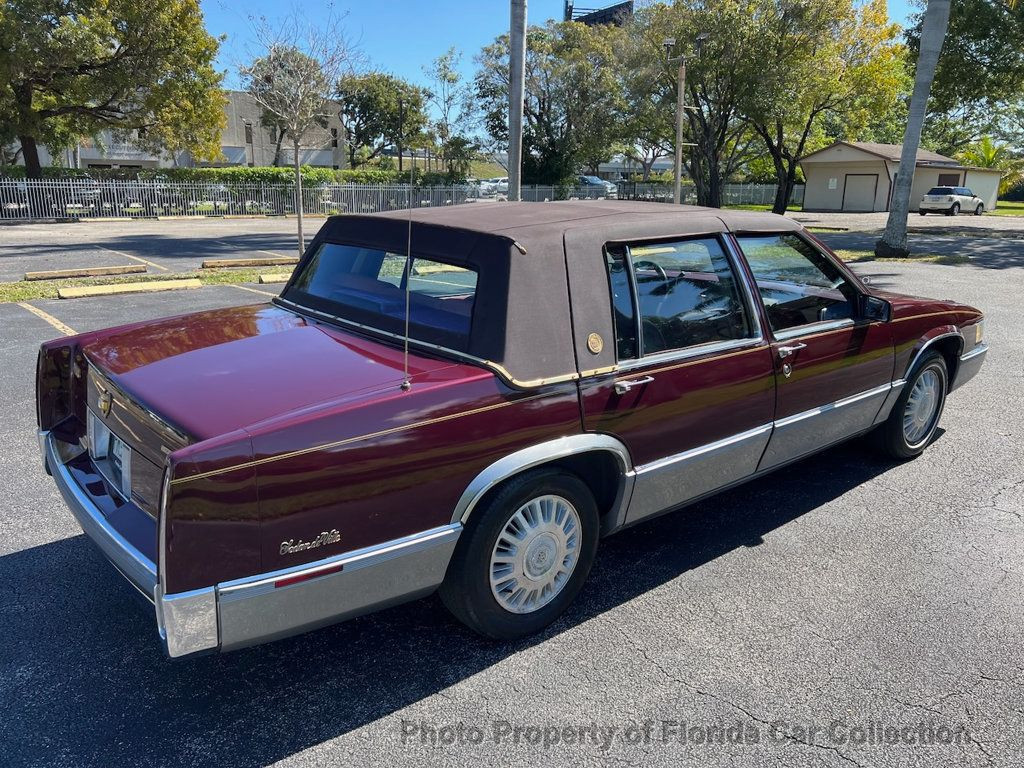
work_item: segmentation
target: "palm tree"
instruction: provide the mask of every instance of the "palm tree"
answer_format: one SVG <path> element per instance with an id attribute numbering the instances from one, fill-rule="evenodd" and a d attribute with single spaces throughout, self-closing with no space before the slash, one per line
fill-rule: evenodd
<path id="1" fill-rule="evenodd" d="M 1001 169 L 1004 173 L 1000 185 L 999 193 L 1003 194 L 1019 180 L 1024 170 L 1024 158 L 1014 152 L 1013 148 L 1008 144 L 994 142 L 990 136 L 984 136 L 977 142 L 971 145 L 958 154 L 958 160 L 966 165 L 982 168 Z"/>
<path id="2" fill-rule="evenodd" d="M 895 182 L 888 221 L 883 237 L 875 243 L 875 254 L 879 257 L 905 257 L 909 255 L 907 244 L 907 221 L 910 193 L 924 118 L 940 52 L 946 35 L 950 12 L 950 0 L 927 0 L 921 35 L 914 87 L 909 107 L 908 121 L 901 153 L 900 169 Z M 1008 7 L 1013 10 L 1020 4 L 1021 0 L 1005 0 Z"/>
<path id="3" fill-rule="evenodd" d="M 907 246 L 907 222 L 910 194 L 924 119 L 932 83 L 947 29 L 950 12 L 950 0 L 928 0 L 923 21 L 914 87 L 909 107 L 908 121 L 904 137 L 898 174 L 895 183 L 887 225 L 882 238 L 875 243 L 875 254 L 879 257 L 905 257 L 910 255 Z"/>

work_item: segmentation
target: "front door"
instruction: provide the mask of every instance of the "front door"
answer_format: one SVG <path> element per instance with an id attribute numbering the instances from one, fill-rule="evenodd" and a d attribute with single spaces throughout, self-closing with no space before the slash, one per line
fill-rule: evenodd
<path id="1" fill-rule="evenodd" d="M 763 303 L 770 331 L 777 386 L 775 428 L 759 469 L 769 469 L 871 428 L 891 387 L 894 359 L 891 331 L 886 322 L 860 320 L 860 291 L 843 269 L 813 242 L 795 233 L 738 235 L 737 241 L 747 261 Z"/>
<path id="2" fill-rule="evenodd" d="M 617 352 L 616 371 L 584 379 L 580 384 L 586 430 L 616 435 L 628 448 L 635 466 L 635 484 L 624 522 L 631 523 L 693 499 L 753 474 L 771 433 L 775 390 L 771 352 L 763 334 L 755 302 L 737 265 L 732 243 L 722 233 L 685 239 L 675 238 L 607 246 L 606 259 L 613 309 Z"/>

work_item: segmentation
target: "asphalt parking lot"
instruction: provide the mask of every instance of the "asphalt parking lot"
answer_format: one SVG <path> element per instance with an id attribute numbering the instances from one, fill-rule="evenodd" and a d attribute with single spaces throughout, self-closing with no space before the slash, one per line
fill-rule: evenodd
<path id="1" fill-rule="evenodd" d="M 37 344 L 58 334 L 48 317 L 77 332 L 144 318 L 265 300 L 258 286 L 214 286 L 174 293 L 31 302 L 45 317 L 16 304 L 0 304 L 0 444 L 0 484 L 7 492 L 0 521 L 0 761 L 5 765 L 267 765 L 312 766 L 422 764 L 796 766 L 1015 766 L 1024 750 L 1024 609 L 1024 319 L 1024 245 L 941 237 L 943 247 L 971 249 L 976 259 L 967 265 L 864 263 L 855 267 L 882 288 L 966 301 L 985 310 L 990 353 L 981 374 L 949 399 L 938 440 L 917 460 L 899 465 L 876 457 L 858 440 L 604 541 L 586 588 L 568 614 L 540 637 L 508 645 L 484 641 L 453 621 L 435 597 L 266 646 L 225 655 L 166 661 L 158 647 L 154 619 L 83 536 L 39 462 L 35 438 L 33 380 Z M 0 229 L 0 280 L 18 279 L 31 244 L 34 263 L 100 245 L 173 269 L 212 257 L 216 239 L 224 257 L 263 250 L 291 255 L 290 222 L 221 222 L 221 228 L 182 221 L 180 229 L 70 225 L 65 237 L 17 228 Z M 935 743 L 915 744 L 885 735 L 886 727 L 936 734 Z M 841 248 L 846 234 L 821 236 Z"/>

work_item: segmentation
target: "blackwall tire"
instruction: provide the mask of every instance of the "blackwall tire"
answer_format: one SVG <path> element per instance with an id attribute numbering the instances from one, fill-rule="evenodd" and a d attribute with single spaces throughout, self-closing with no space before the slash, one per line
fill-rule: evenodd
<path id="1" fill-rule="evenodd" d="M 472 511 L 439 591 L 442 601 L 455 617 L 478 633 L 497 640 L 511 640 L 537 633 L 557 619 L 576 597 L 593 564 L 599 533 L 599 514 L 591 490 L 578 476 L 557 469 L 544 469 L 527 472 L 506 482 Z"/>
<path id="2" fill-rule="evenodd" d="M 901 461 L 913 458 L 921 454 L 934 439 L 944 407 L 948 386 L 948 371 L 944 357 L 938 351 L 925 354 L 905 383 L 887 420 L 879 429 L 877 435 L 879 446 L 888 456 Z"/>

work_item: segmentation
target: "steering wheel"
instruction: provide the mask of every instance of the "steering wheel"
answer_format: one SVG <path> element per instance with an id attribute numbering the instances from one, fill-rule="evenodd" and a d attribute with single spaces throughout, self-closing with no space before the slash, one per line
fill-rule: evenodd
<path id="1" fill-rule="evenodd" d="M 668 281 L 668 277 L 664 268 L 655 262 L 647 260 L 643 260 L 634 262 L 634 269 L 645 268 L 654 270 L 663 281 Z"/>

